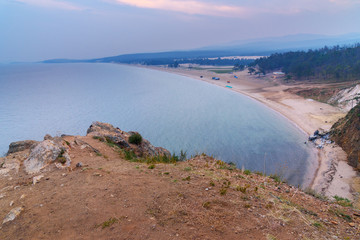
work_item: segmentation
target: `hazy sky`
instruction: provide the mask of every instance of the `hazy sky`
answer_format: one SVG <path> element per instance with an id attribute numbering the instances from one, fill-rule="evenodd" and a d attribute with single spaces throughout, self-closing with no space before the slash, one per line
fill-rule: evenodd
<path id="1" fill-rule="evenodd" d="M 117 55 L 127 53 L 175 50 L 194 48 L 244 39 L 286 35 L 290 34 L 305 33 L 334 35 L 360 31 L 360 0 L 180 0 L 0 0 L 0 62 L 23 61 L 35 61 L 53 58 L 90 58 Z"/>

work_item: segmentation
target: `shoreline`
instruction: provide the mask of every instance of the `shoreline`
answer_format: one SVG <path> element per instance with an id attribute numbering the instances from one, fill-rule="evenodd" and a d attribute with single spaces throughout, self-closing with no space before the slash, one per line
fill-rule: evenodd
<path id="1" fill-rule="evenodd" d="M 273 79 L 268 76 L 259 78 L 252 75 L 248 75 L 245 71 L 234 73 L 239 78 L 234 78 L 234 74 L 219 74 L 205 70 L 196 70 L 184 68 L 169 68 L 153 66 L 131 65 L 139 67 L 171 73 L 184 76 L 219 86 L 251 98 L 261 103 L 270 108 L 285 118 L 298 129 L 307 135 L 311 135 L 314 131 L 320 128 L 328 131 L 335 122 L 346 114 L 343 110 L 325 103 L 318 102 L 310 99 L 305 99 L 292 93 L 286 92 L 286 89 L 303 85 L 284 85 Z M 347 164 L 346 154 L 340 147 L 335 144 L 325 144 L 323 149 L 318 149 L 314 147 L 314 154 L 317 161 L 308 165 L 317 169 L 310 169 L 306 175 L 312 174 L 312 176 L 304 176 L 304 183 L 308 183 L 308 187 L 320 193 L 329 197 L 337 195 L 353 200 L 354 199 L 352 186 L 356 173 L 351 166 Z M 212 77 L 219 77 L 221 80 L 212 80 Z M 306 182 L 307 177 L 311 177 L 310 181 Z M 232 88 L 225 87 L 230 84 Z"/>

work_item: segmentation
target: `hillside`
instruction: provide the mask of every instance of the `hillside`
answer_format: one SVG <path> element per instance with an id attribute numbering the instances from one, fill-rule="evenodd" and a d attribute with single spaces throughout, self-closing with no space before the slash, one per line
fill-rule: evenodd
<path id="1" fill-rule="evenodd" d="M 125 54 L 114 56 L 91 59 L 73 60 L 75 59 L 51 59 L 43 61 L 45 63 L 63 63 L 86 62 L 120 63 L 131 64 L 156 65 L 166 65 L 173 64 L 175 61 L 179 63 L 189 63 L 205 65 L 232 65 L 239 64 L 246 65 L 253 61 L 250 58 L 243 61 L 235 60 L 210 60 L 214 58 L 232 56 L 268 56 L 275 53 L 282 53 L 292 51 L 306 51 L 309 49 L 316 49 L 325 46 L 332 46 L 348 44 L 353 44 L 360 41 L 360 33 L 349 34 L 334 36 L 307 34 L 300 34 L 266 38 L 248 39 L 225 43 L 218 45 L 204 47 L 197 49 L 161 52 Z"/>
<path id="2" fill-rule="evenodd" d="M 255 60 L 252 64 L 253 66 L 257 66 L 264 71 L 272 71 L 280 69 L 288 75 L 286 79 L 290 80 L 291 79 L 296 81 L 311 80 L 319 82 L 338 82 L 358 80 L 360 79 L 360 44 L 356 44 L 352 46 L 343 47 L 336 46 L 331 48 L 327 47 L 316 50 L 301 51 L 272 54 L 270 57 L 266 57 Z"/>
<path id="3" fill-rule="evenodd" d="M 344 149 L 348 155 L 348 161 L 350 165 L 360 170 L 360 104 L 358 104 L 348 112 L 348 114 L 333 125 L 332 130 L 331 128 L 332 139 Z"/>
<path id="4" fill-rule="evenodd" d="M 134 141 L 135 132 L 125 132 L 108 124 L 96 122 L 88 129 L 88 136 L 71 136 L 53 137 L 46 135 L 44 142 L 24 141 L 11 144 L 8 155 L 0 159 L 2 163 L 0 171 L 0 215 L 8 221 L 1 225 L 0 239 L 360 239 L 360 212 L 351 207 L 349 201 L 340 198 L 330 201 L 310 190 L 308 195 L 301 190 L 281 182 L 277 176 L 270 177 L 237 169 L 233 166 L 204 155 L 198 155 L 188 160 L 184 160 L 184 154 L 178 157 L 172 156 L 164 148 L 156 148 L 144 139 Z"/>

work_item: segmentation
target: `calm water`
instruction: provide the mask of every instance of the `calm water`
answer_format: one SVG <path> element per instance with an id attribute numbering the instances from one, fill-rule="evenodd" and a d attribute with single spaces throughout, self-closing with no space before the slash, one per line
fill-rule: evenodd
<path id="1" fill-rule="evenodd" d="M 126 131 L 134 130 L 139 132 L 156 146 L 161 146 L 177 153 L 181 150 L 186 150 L 189 155 L 203 152 L 228 162 L 232 162 L 251 170 L 264 171 L 264 161 L 267 174 L 276 173 L 286 177 L 290 183 L 296 185 L 303 182 L 305 173 L 308 167 L 312 169 L 313 155 L 304 143 L 306 136 L 277 113 L 255 101 L 232 91 L 185 77 L 147 69 L 111 64 L 84 64 L 38 64 L 0 65 L 0 153 L 6 153 L 10 142 L 28 139 L 41 140 L 45 134 L 57 135 L 64 134 L 85 135 L 88 127 L 94 121 L 108 122 Z"/>

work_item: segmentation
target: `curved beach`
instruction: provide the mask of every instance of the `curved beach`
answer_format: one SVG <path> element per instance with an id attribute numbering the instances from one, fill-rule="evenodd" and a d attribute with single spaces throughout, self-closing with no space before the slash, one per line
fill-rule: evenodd
<path id="1" fill-rule="evenodd" d="M 249 74 L 245 71 L 240 72 L 236 72 L 237 79 L 233 74 L 218 74 L 205 70 L 197 70 L 185 68 L 174 68 L 156 67 L 152 66 L 151 69 L 164 71 L 189 77 L 222 87 L 250 97 L 264 104 L 282 115 L 296 126 L 309 135 L 317 129 L 321 128 L 328 131 L 335 122 L 346 114 L 343 110 L 334 106 L 298 96 L 285 90 L 294 87 L 298 87 L 302 85 L 284 85 L 269 76 L 262 77 L 260 78 Z M 320 193 L 330 196 L 336 195 L 345 197 L 350 199 L 354 199 L 351 186 L 356 174 L 352 167 L 347 164 L 346 159 L 346 154 L 338 145 L 332 144 L 330 145 L 325 145 L 323 149 L 314 149 L 318 158 L 314 165 L 316 168 L 315 173 L 310 184 L 311 188 Z M 220 77 L 219 81 L 213 80 L 212 77 Z M 322 85 L 316 85 L 318 88 Z M 226 87 L 227 85 L 233 88 Z"/>

